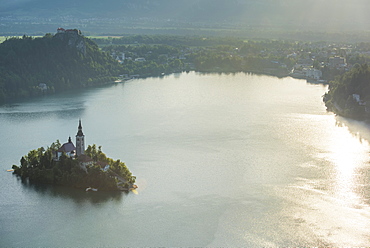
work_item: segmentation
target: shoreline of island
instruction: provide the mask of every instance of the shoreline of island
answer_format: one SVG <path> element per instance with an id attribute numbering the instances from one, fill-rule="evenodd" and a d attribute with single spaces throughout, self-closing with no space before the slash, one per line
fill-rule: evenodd
<path id="1" fill-rule="evenodd" d="M 101 149 L 101 146 L 97 147 L 95 144 L 89 145 L 85 150 L 85 136 L 82 130 L 81 120 L 80 119 L 76 139 L 76 147 L 70 136 L 67 143 L 61 144 L 58 140 L 46 148 L 41 147 L 31 151 L 20 159 L 20 166 L 12 165 L 13 173 L 21 178 L 30 182 L 66 186 L 79 189 L 97 189 L 91 191 L 123 191 L 127 192 L 136 190 L 137 186 L 135 183 L 136 179 L 123 161 L 110 159 Z"/>

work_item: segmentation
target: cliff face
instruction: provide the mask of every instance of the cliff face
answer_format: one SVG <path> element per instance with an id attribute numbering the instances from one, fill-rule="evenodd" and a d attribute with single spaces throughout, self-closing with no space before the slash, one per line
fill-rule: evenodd
<path id="1" fill-rule="evenodd" d="M 84 55 L 86 55 L 86 48 L 85 39 L 81 35 L 79 30 L 73 29 L 75 30 L 70 30 L 58 29 L 58 32 L 54 37 L 63 41 L 70 47 L 72 48 L 76 48 L 77 50 L 78 51 Z"/>

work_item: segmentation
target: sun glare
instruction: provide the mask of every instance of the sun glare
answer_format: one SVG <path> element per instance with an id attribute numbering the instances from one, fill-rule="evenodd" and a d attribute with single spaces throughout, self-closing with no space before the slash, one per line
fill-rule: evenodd
<path id="1" fill-rule="evenodd" d="M 356 192 L 355 185 L 356 187 L 356 174 L 357 169 L 367 162 L 369 146 L 368 142 L 362 141 L 356 136 L 351 134 L 346 127 L 337 127 L 334 134 L 335 136 L 330 142 L 329 147 L 330 151 L 329 159 L 334 165 L 335 180 L 334 187 L 336 197 L 340 200 L 342 204 L 347 205 L 358 204 L 360 196 Z"/>

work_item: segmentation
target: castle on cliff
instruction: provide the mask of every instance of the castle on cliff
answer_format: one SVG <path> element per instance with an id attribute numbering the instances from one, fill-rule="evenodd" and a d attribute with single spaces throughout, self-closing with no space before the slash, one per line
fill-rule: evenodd
<path id="1" fill-rule="evenodd" d="M 65 29 L 60 27 L 57 29 L 57 33 L 74 33 L 78 35 L 81 35 L 81 30 L 75 29 Z"/>
<path id="2" fill-rule="evenodd" d="M 84 55 L 86 55 L 86 48 L 85 39 L 82 35 L 80 30 L 76 29 L 66 29 L 59 27 L 57 30 L 57 32 L 54 37 L 55 37 L 64 41 L 65 41 L 67 46 L 76 48 L 78 51 Z"/>

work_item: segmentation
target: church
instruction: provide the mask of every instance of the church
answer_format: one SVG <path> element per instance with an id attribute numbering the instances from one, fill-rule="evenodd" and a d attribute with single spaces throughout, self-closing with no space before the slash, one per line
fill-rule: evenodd
<path id="1" fill-rule="evenodd" d="M 68 157 L 73 158 L 77 158 L 82 155 L 84 154 L 85 148 L 85 137 L 83 133 L 82 128 L 81 120 L 79 120 L 78 133 L 77 131 L 76 140 L 76 146 L 72 143 L 71 137 L 69 137 L 68 142 L 63 144 L 56 152 L 56 155 L 55 159 L 59 161 L 61 156 L 64 152 Z"/>
<path id="2" fill-rule="evenodd" d="M 79 120 L 79 124 L 77 133 L 76 138 L 76 147 L 73 143 L 71 137 L 69 137 L 68 142 L 63 144 L 60 148 L 56 151 L 54 159 L 56 161 L 60 161 L 60 157 L 61 157 L 63 153 L 69 158 L 78 159 L 80 167 L 87 172 L 87 167 L 91 165 L 96 164 L 100 166 L 103 171 L 107 171 L 110 167 L 110 166 L 107 162 L 95 161 L 92 158 L 85 154 L 85 135 L 83 134 L 81 120 Z"/>

